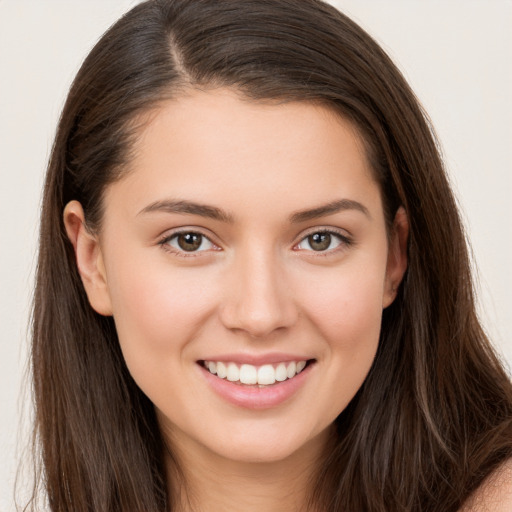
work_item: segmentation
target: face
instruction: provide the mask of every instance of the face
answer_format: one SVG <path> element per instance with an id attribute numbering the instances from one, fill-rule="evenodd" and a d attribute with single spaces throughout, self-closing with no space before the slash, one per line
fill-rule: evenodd
<path id="1" fill-rule="evenodd" d="M 362 142 L 353 126 L 326 108 L 306 103 L 274 105 L 251 102 L 228 90 L 195 92 L 162 105 L 143 127 L 128 174 L 106 190 L 104 219 L 99 236 L 93 237 L 82 228 L 79 204 L 68 205 L 65 218 L 91 305 L 100 313 L 114 316 L 123 355 L 133 378 L 155 405 L 164 434 L 182 450 L 199 449 L 220 457 L 246 461 L 272 461 L 288 457 L 325 438 L 330 426 L 361 386 L 371 366 L 378 344 L 382 311 L 391 302 L 405 267 L 405 221 L 397 217 L 392 233 L 387 233 L 380 192 L 367 162 Z"/>

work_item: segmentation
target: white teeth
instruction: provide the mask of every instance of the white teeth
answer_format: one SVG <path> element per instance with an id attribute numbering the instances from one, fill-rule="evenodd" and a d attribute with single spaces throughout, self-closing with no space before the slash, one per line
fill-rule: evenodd
<path id="1" fill-rule="evenodd" d="M 307 363 L 304 359 L 296 362 L 280 363 L 275 366 L 268 364 L 258 367 L 248 364 L 243 364 L 240 366 L 233 362 L 228 363 L 211 361 L 204 361 L 204 367 L 211 373 L 222 379 L 227 378 L 228 381 L 235 382 L 239 381 L 240 383 L 248 385 L 253 385 L 257 384 L 262 386 L 275 384 L 275 382 L 282 382 L 293 377 L 303 371 Z"/>
<path id="2" fill-rule="evenodd" d="M 257 370 L 255 366 L 247 364 L 243 364 L 240 368 L 240 382 L 244 384 L 257 384 Z"/>
<path id="3" fill-rule="evenodd" d="M 275 383 L 276 379 L 276 373 L 272 365 L 264 365 L 259 368 L 257 372 L 257 378 L 258 384 L 263 385 L 270 385 Z"/>
<path id="4" fill-rule="evenodd" d="M 216 364 L 217 368 L 216 367 L 218 377 L 223 378 L 221 379 L 226 378 L 227 374 L 227 370 L 225 364 L 221 362 L 219 362 Z"/>
<path id="5" fill-rule="evenodd" d="M 287 379 L 288 378 L 286 365 L 284 363 L 280 363 L 276 368 L 275 373 L 275 380 L 281 382 Z"/>
<path id="6" fill-rule="evenodd" d="M 227 380 L 230 381 L 235 382 L 239 380 L 240 376 L 240 371 L 237 365 L 233 363 L 229 363 L 227 367 Z"/>
<path id="7" fill-rule="evenodd" d="M 287 367 L 287 376 L 288 378 L 292 378 L 296 373 L 296 363 L 294 362 L 290 362 Z"/>
<path id="8" fill-rule="evenodd" d="M 300 361 L 297 363 L 296 370 L 297 374 L 301 372 L 305 367 L 306 366 L 306 362 L 304 361 Z"/>

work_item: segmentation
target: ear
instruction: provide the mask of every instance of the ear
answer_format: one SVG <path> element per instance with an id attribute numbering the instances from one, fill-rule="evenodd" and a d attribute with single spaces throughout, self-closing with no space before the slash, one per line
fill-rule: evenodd
<path id="1" fill-rule="evenodd" d="M 397 291 L 407 268 L 407 243 L 409 232 L 409 223 L 405 208 L 401 207 L 397 211 L 393 224 L 392 231 L 390 235 L 384 292 L 383 297 L 383 308 L 385 308 L 393 302 L 397 294 Z"/>
<path id="2" fill-rule="evenodd" d="M 63 218 L 68 237 L 72 244 L 75 252 L 77 266 L 88 298 L 91 305 L 94 310 L 101 315 L 108 316 L 112 315 L 112 310 L 110 297 L 108 289 L 103 257 L 97 236 L 93 235 L 86 227 L 84 213 L 81 204 L 77 201 L 71 201 L 65 206 Z"/>

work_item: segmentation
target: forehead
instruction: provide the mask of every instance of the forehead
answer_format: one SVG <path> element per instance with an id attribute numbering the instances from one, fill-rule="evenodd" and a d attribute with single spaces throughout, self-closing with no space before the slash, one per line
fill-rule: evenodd
<path id="1" fill-rule="evenodd" d="M 289 145 L 294 145 L 295 153 L 299 149 L 297 144 L 315 137 L 317 144 L 321 136 L 327 145 L 333 142 L 337 144 L 343 139 L 357 145 L 360 156 L 364 158 L 366 153 L 364 139 L 355 124 L 349 120 L 333 107 L 324 102 L 273 100 L 255 100 L 232 88 L 222 87 L 214 89 L 189 89 L 176 98 L 159 102 L 153 108 L 139 116 L 136 141 L 134 147 L 136 157 L 147 151 L 156 133 L 165 131 L 169 137 L 178 136 L 195 142 L 220 144 L 241 150 L 240 142 L 248 142 L 243 146 L 248 150 L 256 150 L 263 145 L 268 149 L 279 146 L 284 150 Z"/>
<path id="2" fill-rule="evenodd" d="M 327 106 L 305 102 L 265 103 L 248 100 L 229 88 L 206 91 L 192 91 L 181 97 L 163 102 L 149 114 L 139 130 L 134 146 L 127 176 L 110 188 L 123 185 L 137 204 L 170 196 L 214 203 L 216 198 L 223 202 L 242 197 L 247 204 L 260 205 L 278 201 L 284 204 L 307 202 L 320 204 L 351 194 L 375 193 L 376 184 L 367 158 L 363 141 L 354 125 Z"/>

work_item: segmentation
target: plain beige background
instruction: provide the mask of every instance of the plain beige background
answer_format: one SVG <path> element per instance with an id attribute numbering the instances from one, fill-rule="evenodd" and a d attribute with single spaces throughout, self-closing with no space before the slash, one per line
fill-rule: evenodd
<path id="1" fill-rule="evenodd" d="M 332 0 L 335 4 L 361 24 L 382 44 L 403 71 L 431 117 L 441 140 L 451 178 L 458 196 L 478 267 L 482 319 L 498 349 L 512 365 L 512 93 L 512 1 L 506 0 Z M 28 438 L 28 420 L 20 424 L 20 410 L 30 411 L 30 388 L 21 393 L 22 378 L 27 364 L 27 328 L 36 249 L 38 214 L 43 175 L 59 113 L 70 82 L 87 52 L 103 32 L 119 15 L 138 2 L 133 0 L 0 0 L 0 317 L 2 328 L 0 338 L 0 512 L 15 511 L 12 497 L 17 464 Z"/>

